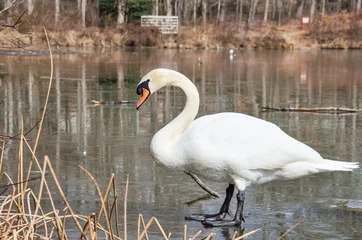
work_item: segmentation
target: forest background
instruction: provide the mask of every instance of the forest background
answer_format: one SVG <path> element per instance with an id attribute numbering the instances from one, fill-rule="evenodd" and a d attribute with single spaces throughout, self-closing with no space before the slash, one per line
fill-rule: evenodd
<path id="1" fill-rule="evenodd" d="M 361 0 L 182 0 L 57 0 L 53 1 L 45 0 L 0 0 L 0 45 L 2 50 L 11 49 L 28 49 L 44 46 L 45 42 L 43 27 L 48 28 L 51 45 L 59 47 L 154 47 L 192 49 L 197 48 L 207 49 L 230 48 L 278 49 L 313 48 L 356 49 L 362 48 L 362 23 Z M 140 19 L 141 15 L 155 15 L 178 16 L 179 20 L 179 34 L 161 34 L 156 27 L 140 27 Z M 302 25 L 301 21 L 302 17 L 309 17 L 309 23 Z"/>

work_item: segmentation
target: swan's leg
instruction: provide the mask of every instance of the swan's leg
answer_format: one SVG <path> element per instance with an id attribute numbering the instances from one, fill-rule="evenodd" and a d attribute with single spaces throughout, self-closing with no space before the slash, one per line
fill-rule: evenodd
<path id="1" fill-rule="evenodd" d="M 206 219 L 203 221 L 201 222 L 206 226 L 216 227 L 223 226 L 237 226 L 241 224 L 241 220 L 245 222 L 243 215 L 243 211 L 245 196 L 245 191 L 240 191 L 239 189 L 237 196 L 237 208 L 234 219 L 233 220 L 213 221 Z"/>
<path id="2" fill-rule="evenodd" d="M 186 220 L 192 220 L 203 221 L 205 220 L 216 221 L 224 219 L 228 213 L 231 200 L 233 196 L 234 190 L 234 184 L 229 184 L 228 188 L 226 190 L 226 196 L 224 202 L 219 211 L 219 213 L 215 214 L 192 214 L 185 217 Z"/>

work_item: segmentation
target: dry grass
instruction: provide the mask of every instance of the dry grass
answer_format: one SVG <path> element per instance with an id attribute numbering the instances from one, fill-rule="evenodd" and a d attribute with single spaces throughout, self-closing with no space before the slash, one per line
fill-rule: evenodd
<path id="1" fill-rule="evenodd" d="M 340 48 L 362 48 L 362 14 L 352 13 L 340 13 L 342 14 L 328 15 L 324 15 L 323 19 L 319 16 L 317 16 L 315 23 L 310 27 L 309 31 L 311 36 L 316 39 L 319 43 L 323 44 L 334 43 L 335 46 L 340 46 Z"/>

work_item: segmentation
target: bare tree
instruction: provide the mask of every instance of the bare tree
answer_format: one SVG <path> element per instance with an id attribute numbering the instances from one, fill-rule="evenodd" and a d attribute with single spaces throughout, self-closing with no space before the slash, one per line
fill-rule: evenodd
<path id="1" fill-rule="evenodd" d="M 316 0 L 312 0 L 310 11 L 310 21 L 312 24 L 314 16 L 315 12 L 316 4 Z"/>
<path id="2" fill-rule="evenodd" d="M 183 17 L 185 21 L 189 21 L 190 20 L 191 12 L 190 1 L 192 0 L 185 0 L 184 3 L 184 8 L 183 6 L 184 11 L 183 13 Z"/>
<path id="3" fill-rule="evenodd" d="M 321 16 L 323 22 L 325 10 L 325 0 L 322 0 L 322 7 Z"/>
<path id="4" fill-rule="evenodd" d="M 264 15 L 263 23 L 266 23 L 267 21 L 268 15 L 269 1 L 270 0 L 265 0 L 265 4 Z"/>
<path id="5" fill-rule="evenodd" d="M 225 0 L 221 0 L 221 8 L 220 17 L 219 21 L 222 22 L 226 21 L 225 20 L 226 8 L 226 2 Z"/>
<path id="6" fill-rule="evenodd" d="M 244 0 L 237 0 L 237 20 L 238 24 L 241 24 L 242 20 L 243 10 L 243 4 Z"/>
<path id="7" fill-rule="evenodd" d="M 82 0 L 77 0 L 77 10 L 80 11 L 81 10 L 81 6 Z"/>
<path id="8" fill-rule="evenodd" d="M 301 2 L 297 10 L 296 17 L 299 19 L 302 17 L 304 5 L 304 0 L 301 0 Z"/>
<path id="9" fill-rule="evenodd" d="M 251 2 L 251 6 L 249 12 L 247 27 L 250 28 L 252 28 L 254 23 L 255 14 L 258 1 L 259 0 L 252 0 Z"/>
<path id="10" fill-rule="evenodd" d="M 275 20 L 276 18 L 276 13 L 277 5 L 276 1 L 278 0 L 273 0 L 272 5 L 272 19 Z"/>
<path id="11" fill-rule="evenodd" d="M 157 0 L 153 0 L 152 3 L 152 14 L 157 16 L 158 14 L 159 16 L 159 1 Z"/>
<path id="12" fill-rule="evenodd" d="M 167 14 L 165 15 L 169 16 L 172 16 L 172 5 L 171 0 L 166 0 L 166 4 Z"/>
<path id="13" fill-rule="evenodd" d="M 117 22 L 117 26 L 119 27 L 124 23 L 125 19 L 125 0 L 118 0 L 118 11 Z"/>
<path id="14" fill-rule="evenodd" d="M 283 3 L 282 0 L 277 0 L 278 14 L 278 26 L 282 25 L 281 24 L 281 19 L 283 7 Z"/>
<path id="15" fill-rule="evenodd" d="M 289 18 L 290 17 L 292 13 L 292 11 L 294 4 L 294 0 L 290 0 L 289 4 L 288 13 Z M 326 0 L 321 0 L 324 1 Z"/>
<path id="16" fill-rule="evenodd" d="M 60 0 L 55 0 L 55 24 L 57 24 L 59 20 L 60 14 Z"/>
<path id="17" fill-rule="evenodd" d="M 217 22 L 219 22 L 220 18 L 221 3 L 221 0 L 218 0 L 217 11 Z"/>
<path id="18" fill-rule="evenodd" d="M 207 0 L 202 0 L 202 13 L 203 25 L 206 26 L 207 20 Z"/>
<path id="19" fill-rule="evenodd" d="M 27 0 L 27 11 L 29 15 L 31 15 L 33 11 L 34 7 L 34 5 L 33 0 Z"/>
<path id="20" fill-rule="evenodd" d="M 85 17 L 86 15 L 86 6 L 87 2 L 86 1 L 88 0 L 82 0 L 81 10 L 82 22 L 82 26 L 85 27 L 86 25 Z"/>
<path id="21" fill-rule="evenodd" d="M 349 5 L 349 10 L 350 12 L 354 12 L 356 9 L 356 0 L 350 0 Z"/>
<path id="22" fill-rule="evenodd" d="M 196 22 L 197 10 L 197 0 L 194 0 L 193 7 L 193 16 L 194 30 L 196 26 Z"/>

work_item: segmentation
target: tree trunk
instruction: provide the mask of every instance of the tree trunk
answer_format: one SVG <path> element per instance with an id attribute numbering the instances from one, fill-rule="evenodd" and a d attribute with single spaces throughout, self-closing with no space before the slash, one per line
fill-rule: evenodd
<path id="1" fill-rule="evenodd" d="M 174 15 L 177 16 L 178 16 L 178 12 L 179 14 L 178 9 L 178 0 L 175 0 L 174 3 Z"/>
<path id="2" fill-rule="evenodd" d="M 81 4 L 82 0 L 77 0 L 77 10 L 80 11 L 81 9 Z"/>
<path id="3" fill-rule="evenodd" d="M 202 14 L 203 24 L 205 28 L 207 21 L 207 0 L 202 0 Z"/>
<path id="4" fill-rule="evenodd" d="M 166 5 L 167 10 L 167 14 L 165 15 L 169 16 L 172 16 L 172 7 L 171 0 L 166 0 L 167 6 Z"/>
<path id="5" fill-rule="evenodd" d="M 251 6 L 249 12 L 247 27 L 250 28 L 252 28 L 253 27 L 255 14 L 258 1 L 259 0 L 252 0 L 251 2 Z"/>
<path id="6" fill-rule="evenodd" d="M 304 1 L 305 0 L 302 0 L 298 8 L 296 16 L 298 19 L 301 19 L 303 13 Z"/>
<path id="7" fill-rule="evenodd" d="M 294 4 L 294 0 L 290 0 L 288 11 L 288 16 L 290 17 L 292 13 L 292 11 Z M 326 0 L 322 0 L 324 1 Z"/>
<path id="8" fill-rule="evenodd" d="M 244 2 L 243 0 L 239 0 L 238 3 L 239 7 L 238 20 L 238 24 L 241 24 L 242 23 L 243 9 L 243 2 Z"/>
<path id="9" fill-rule="evenodd" d="M 33 0 L 27 0 L 27 11 L 28 15 L 31 15 L 33 11 L 34 7 Z"/>
<path id="10" fill-rule="evenodd" d="M 117 23 L 117 27 L 121 27 L 122 23 L 123 24 L 125 20 L 125 0 L 118 0 L 118 10 Z"/>
<path id="11" fill-rule="evenodd" d="M 310 11 L 310 23 L 314 22 L 313 21 L 314 15 L 315 14 L 316 0 L 312 0 Z"/>
<path id="12" fill-rule="evenodd" d="M 267 21 L 268 15 L 269 1 L 270 0 L 266 0 L 265 3 L 265 7 L 264 16 L 263 23 L 266 23 Z"/>
<path id="13" fill-rule="evenodd" d="M 159 1 L 157 0 L 153 0 L 152 3 L 152 15 L 157 15 L 155 16 L 159 15 Z"/>
<path id="14" fill-rule="evenodd" d="M 217 11 L 217 24 L 219 22 L 220 18 L 221 3 L 221 0 L 218 0 Z"/>
<path id="15" fill-rule="evenodd" d="M 357 0 L 356 8 L 356 12 L 359 13 L 361 10 L 361 0 Z"/>
<path id="16" fill-rule="evenodd" d="M 356 8 L 356 0 L 350 0 L 349 7 L 349 12 L 354 12 Z"/>
<path id="17" fill-rule="evenodd" d="M 177 9 L 176 13 L 177 12 L 176 16 L 177 15 L 179 19 L 179 22 L 182 22 L 183 21 L 182 17 L 183 19 L 183 10 L 184 12 L 183 5 L 184 7 L 183 1 L 177 0 L 175 2 L 175 6 Z"/>
<path id="18" fill-rule="evenodd" d="M 322 7 L 321 18 L 322 22 L 323 22 L 325 10 L 325 0 L 322 0 Z"/>
<path id="19" fill-rule="evenodd" d="M 193 7 L 193 19 L 194 29 L 195 31 L 196 23 L 196 18 L 197 14 L 196 16 L 197 11 L 196 13 L 197 9 L 197 0 L 194 0 Z"/>
<path id="20" fill-rule="evenodd" d="M 281 26 L 281 18 L 282 14 L 283 6 L 282 0 L 277 0 L 278 8 L 278 26 Z M 316 0 L 312 0 L 314 1 Z"/>
<path id="21" fill-rule="evenodd" d="M 224 22 L 225 21 L 226 7 L 226 1 L 224 0 L 222 0 L 221 5 L 220 20 L 220 22 Z"/>
<path id="22" fill-rule="evenodd" d="M 188 21 L 190 20 L 191 12 L 190 3 L 189 5 L 190 1 L 191 0 L 185 0 L 184 3 L 184 8 L 183 6 L 184 10 L 183 15 L 184 21 Z"/>
<path id="23" fill-rule="evenodd" d="M 59 20 L 60 12 L 60 0 L 55 0 L 55 23 L 57 24 Z"/>
<path id="24" fill-rule="evenodd" d="M 88 0 L 82 0 L 81 11 L 82 23 L 82 27 L 85 27 L 86 25 L 85 17 L 86 15 L 85 16 L 86 12 L 86 6 L 87 2 L 86 1 Z M 58 1 L 60 0 L 55 0 Z"/>
<path id="25" fill-rule="evenodd" d="M 277 6 L 276 8 L 277 5 L 276 0 L 273 0 L 272 11 L 272 19 L 275 20 L 276 18 L 276 12 Z"/>

